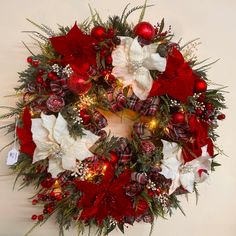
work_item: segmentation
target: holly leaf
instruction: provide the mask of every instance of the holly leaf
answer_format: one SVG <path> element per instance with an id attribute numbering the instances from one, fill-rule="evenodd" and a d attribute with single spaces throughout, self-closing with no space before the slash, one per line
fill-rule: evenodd
<path id="1" fill-rule="evenodd" d="M 124 234 L 124 224 L 120 223 L 117 224 L 117 225 L 120 231 Z"/>
<path id="2" fill-rule="evenodd" d="M 215 167 L 218 167 L 222 165 L 214 161 L 212 161 L 211 167 L 211 171 L 215 171 Z"/>

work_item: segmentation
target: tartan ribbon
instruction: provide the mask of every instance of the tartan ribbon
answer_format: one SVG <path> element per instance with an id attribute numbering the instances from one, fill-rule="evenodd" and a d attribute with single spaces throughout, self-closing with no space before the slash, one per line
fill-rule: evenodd
<path id="1" fill-rule="evenodd" d="M 104 137 L 106 132 L 103 130 L 102 129 L 108 125 L 107 120 L 100 112 L 95 110 L 96 111 L 93 111 L 92 122 L 90 122 L 90 123 L 86 125 L 86 129 L 90 130 L 93 133 L 100 136 Z"/>
<path id="2" fill-rule="evenodd" d="M 159 102 L 159 98 L 157 97 L 150 97 L 143 101 L 141 100 L 133 93 L 130 97 L 126 97 L 121 90 L 111 89 L 107 91 L 107 98 L 110 104 L 110 107 L 112 111 L 117 112 L 122 110 L 126 108 L 130 109 L 139 113 L 142 115 L 149 116 L 154 116 L 156 113 L 158 108 Z"/>
<path id="3" fill-rule="evenodd" d="M 133 129 L 134 131 L 138 137 L 143 138 L 151 137 L 152 135 L 149 129 L 148 130 L 148 126 L 146 122 L 142 122 L 140 121 L 135 123 L 134 122 Z"/>
<path id="4" fill-rule="evenodd" d="M 119 144 L 120 144 L 115 150 L 118 155 L 121 162 L 125 164 L 126 163 L 130 161 L 131 161 L 132 156 L 132 152 L 129 142 L 127 138 L 122 137 L 122 138 L 119 139 Z"/>

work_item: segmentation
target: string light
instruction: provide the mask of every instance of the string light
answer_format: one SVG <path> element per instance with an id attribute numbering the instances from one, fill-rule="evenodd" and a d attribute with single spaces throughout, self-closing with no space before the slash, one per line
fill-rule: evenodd
<path id="1" fill-rule="evenodd" d="M 62 191 L 61 188 L 60 184 L 58 180 L 55 180 L 54 184 L 53 185 L 53 191 L 55 195 L 60 195 Z"/>
<path id="2" fill-rule="evenodd" d="M 82 95 L 79 100 L 79 101 L 75 103 L 75 107 L 78 107 L 76 108 L 81 109 L 85 107 L 89 107 L 93 106 L 96 102 L 96 99 L 93 95 L 92 97 L 88 95 Z"/>
<path id="3" fill-rule="evenodd" d="M 149 129 L 153 130 L 157 128 L 159 124 L 159 121 L 155 118 L 151 119 L 151 120 L 148 124 Z"/>

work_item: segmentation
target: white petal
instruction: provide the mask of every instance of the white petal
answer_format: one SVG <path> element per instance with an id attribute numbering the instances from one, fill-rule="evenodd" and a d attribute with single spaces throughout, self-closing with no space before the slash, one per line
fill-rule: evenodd
<path id="1" fill-rule="evenodd" d="M 70 137 L 69 131 L 68 130 L 68 126 L 66 120 L 62 117 L 63 116 L 59 113 L 55 124 L 53 132 L 53 136 L 57 143 L 61 144 L 62 140 L 68 137 Z"/>
<path id="2" fill-rule="evenodd" d="M 196 173 L 195 174 L 195 182 L 200 183 L 204 182 L 205 181 L 209 178 L 209 174 L 204 172 L 200 173 L 202 174 L 200 176 L 198 172 Z"/>
<path id="3" fill-rule="evenodd" d="M 161 57 L 158 53 L 154 53 L 156 54 L 151 54 L 149 57 L 145 58 L 145 59 L 143 63 L 144 67 L 145 67 L 150 70 L 157 70 L 161 72 L 164 72 L 166 68 L 166 64 L 167 62 L 166 58 Z"/>
<path id="4" fill-rule="evenodd" d="M 83 129 L 83 132 L 84 134 L 80 140 L 80 142 L 85 144 L 87 147 L 88 148 L 92 147 L 96 141 L 97 142 L 100 138 L 100 137 L 92 133 L 91 131 Z"/>
<path id="5" fill-rule="evenodd" d="M 58 174 L 65 171 L 62 167 L 61 164 L 61 159 L 57 158 L 51 158 L 49 159 L 48 168 L 48 172 L 51 173 L 52 177 L 52 178 L 56 178 Z"/>
<path id="6" fill-rule="evenodd" d="M 133 40 L 132 38 L 126 37 L 120 37 L 121 41 L 120 45 L 118 45 L 112 53 L 112 65 L 121 67 L 120 66 L 124 67 L 128 65 L 128 54 L 129 48 Z"/>
<path id="7" fill-rule="evenodd" d="M 51 141 L 48 136 L 49 135 L 49 131 L 43 127 L 43 124 L 41 119 L 37 118 L 38 119 L 32 119 L 32 124 L 31 129 L 33 141 L 36 143 L 37 146 L 37 142 L 43 143 L 44 142 L 49 142 Z"/>
<path id="8" fill-rule="evenodd" d="M 33 155 L 33 159 L 32 163 L 34 163 L 38 161 L 46 159 L 49 155 L 49 152 L 45 151 L 45 152 L 42 151 L 37 148 L 36 148 Z"/>
<path id="9" fill-rule="evenodd" d="M 150 89 L 151 90 L 153 82 L 153 80 L 151 76 L 149 71 L 143 67 L 144 68 L 140 68 L 137 74 L 134 75 L 135 79 L 135 80 L 138 84 L 139 87 L 144 89 L 149 93 Z"/>
<path id="10" fill-rule="evenodd" d="M 178 153 L 179 152 L 177 143 L 165 141 L 166 140 L 161 140 L 163 144 L 163 153 L 164 159 L 173 158 L 171 157 L 176 157 L 176 156 Z"/>
<path id="11" fill-rule="evenodd" d="M 148 44 L 150 45 L 145 45 L 143 48 L 143 52 L 145 56 L 146 57 L 151 56 L 149 55 L 157 52 L 157 49 L 158 45 L 156 44 Z"/>
<path id="12" fill-rule="evenodd" d="M 136 37 L 133 41 L 130 47 L 129 55 L 129 59 L 132 63 L 132 61 L 136 62 L 139 61 L 137 62 L 142 62 L 144 58 L 143 51 L 141 46 L 138 41 L 138 37 Z"/>
<path id="13" fill-rule="evenodd" d="M 128 67 L 123 67 L 123 66 L 121 67 L 117 66 L 113 68 L 112 73 L 113 75 L 122 81 L 124 87 L 129 86 L 127 85 L 131 85 L 134 80 L 134 75 L 129 73 Z"/>
<path id="14" fill-rule="evenodd" d="M 169 195 L 171 195 L 180 185 L 181 187 L 180 178 L 179 174 L 178 174 L 175 179 L 172 180 L 172 183 L 169 189 Z"/>
<path id="15" fill-rule="evenodd" d="M 53 144 L 49 138 L 49 134 L 48 130 L 43 127 L 41 119 L 32 119 L 32 124 L 31 128 L 32 136 L 33 140 L 36 145 L 36 148 L 33 155 L 33 163 L 47 158 L 50 154 L 50 149 L 52 144 Z"/>
<path id="16" fill-rule="evenodd" d="M 162 166 L 161 164 L 162 171 L 159 173 L 163 175 L 168 179 L 172 179 L 172 180 L 176 178 L 177 175 L 178 177 L 179 172 L 179 168 L 181 164 L 177 159 L 173 157 L 174 158 L 170 158 L 162 160 Z"/>
<path id="17" fill-rule="evenodd" d="M 49 138 L 50 140 L 54 140 L 53 135 L 53 131 L 56 121 L 56 117 L 53 115 L 46 115 L 42 113 L 41 112 L 41 116 L 42 126 L 46 129 L 47 129 L 49 134 Z"/>
<path id="18" fill-rule="evenodd" d="M 188 192 L 192 193 L 194 189 L 194 187 L 195 177 L 193 172 L 187 172 L 189 173 L 181 174 L 180 176 L 180 180 L 181 184 L 185 190 L 186 189 Z"/>
<path id="19" fill-rule="evenodd" d="M 132 84 L 133 91 L 134 93 L 138 98 L 142 100 L 146 100 L 152 87 L 153 81 L 152 77 L 151 76 L 149 71 L 148 70 L 144 70 L 144 68 L 143 67 L 143 72 L 139 73 L 135 75 L 134 76 L 135 79 L 133 83 Z"/>

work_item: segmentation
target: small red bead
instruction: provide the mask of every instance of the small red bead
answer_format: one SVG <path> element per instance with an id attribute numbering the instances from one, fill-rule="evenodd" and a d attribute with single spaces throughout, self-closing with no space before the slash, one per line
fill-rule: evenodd
<path id="1" fill-rule="evenodd" d="M 185 114 L 182 112 L 179 112 L 172 114 L 172 122 L 175 124 L 181 124 L 185 122 Z"/>
<path id="2" fill-rule="evenodd" d="M 40 63 L 39 62 L 38 60 L 33 60 L 32 63 L 33 68 L 34 67 L 38 67 Z"/>
<path id="3" fill-rule="evenodd" d="M 197 100 L 200 102 L 204 102 L 206 98 L 206 95 L 203 93 L 202 93 Z"/>
<path id="4" fill-rule="evenodd" d="M 195 111 L 198 116 L 202 116 L 203 115 L 203 111 L 199 108 L 198 107 Z"/>
<path id="5" fill-rule="evenodd" d="M 152 197 L 154 196 L 154 192 L 152 190 L 148 190 L 148 194 L 151 198 Z"/>
<path id="6" fill-rule="evenodd" d="M 43 69 L 39 69 L 38 71 L 38 75 L 40 75 L 40 76 L 44 74 L 45 71 Z"/>
<path id="7" fill-rule="evenodd" d="M 47 75 L 48 78 L 52 80 L 54 80 L 55 74 L 56 73 L 51 72 L 50 71 Z"/>
<path id="8" fill-rule="evenodd" d="M 206 103 L 205 105 L 206 109 L 211 111 L 211 110 L 215 109 L 214 108 L 213 104 L 209 103 Z"/>
<path id="9" fill-rule="evenodd" d="M 40 76 L 39 75 L 36 79 L 37 83 L 42 84 L 44 81 L 42 77 Z"/>
<path id="10" fill-rule="evenodd" d="M 158 196 L 161 194 L 161 189 L 159 188 L 158 187 L 156 191 Z"/>
<path id="11" fill-rule="evenodd" d="M 108 71 L 106 70 L 102 70 L 101 73 L 102 76 L 106 76 L 108 73 Z"/>
<path id="12" fill-rule="evenodd" d="M 44 217 L 42 214 L 40 215 L 38 215 L 38 221 L 43 221 Z"/>
<path id="13" fill-rule="evenodd" d="M 30 65 L 33 61 L 33 58 L 32 57 L 28 57 L 27 60 L 27 61 Z"/>
<path id="14" fill-rule="evenodd" d="M 106 57 L 106 63 L 110 65 L 111 63 L 112 65 L 112 55 L 111 57 L 110 55 Z"/>
<path id="15" fill-rule="evenodd" d="M 63 200 L 61 199 L 63 198 L 61 194 L 59 194 L 55 196 L 57 201 Z"/>
<path id="16" fill-rule="evenodd" d="M 35 215 L 32 215 L 31 219 L 34 220 L 38 219 L 37 218 L 37 215 L 33 214 Z"/>
<path id="17" fill-rule="evenodd" d="M 48 210 L 46 209 L 44 209 L 43 212 L 43 214 L 48 214 Z"/>
<path id="18" fill-rule="evenodd" d="M 217 119 L 220 120 L 224 120 L 226 118 L 225 114 L 221 114 L 217 116 Z"/>
<path id="19" fill-rule="evenodd" d="M 39 200 L 35 199 L 33 200 L 32 201 L 32 205 L 35 205 L 39 202 L 37 201 Z"/>
<path id="20" fill-rule="evenodd" d="M 109 38 L 113 38 L 115 33 L 113 29 L 111 28 L 107 30 L 109 31 L 107 33 Z"/>
<path id="21" fill-rule="evenodd" d="M 108 82 L 113 83 L 115 82 L 116 78 L 113 74 L 109 74 L 108 78 Z"/>
<path id="22" fill-rule="evenodd" d="M 51 192 L 50 193 L 50 197 L 55 197 L 55 193 L 53 191 Z"/>
<path id="23" fill-rule="evenodd" d="M 38 194 L 37 196 L 40 201 L 44 196 L 43 194 Z"/>
<path id="24" fill-rule="evenodd" d="M 49 207 L 47 209 L 48 214 L 51 214 L 53 212 L 53 208 Z"/>

